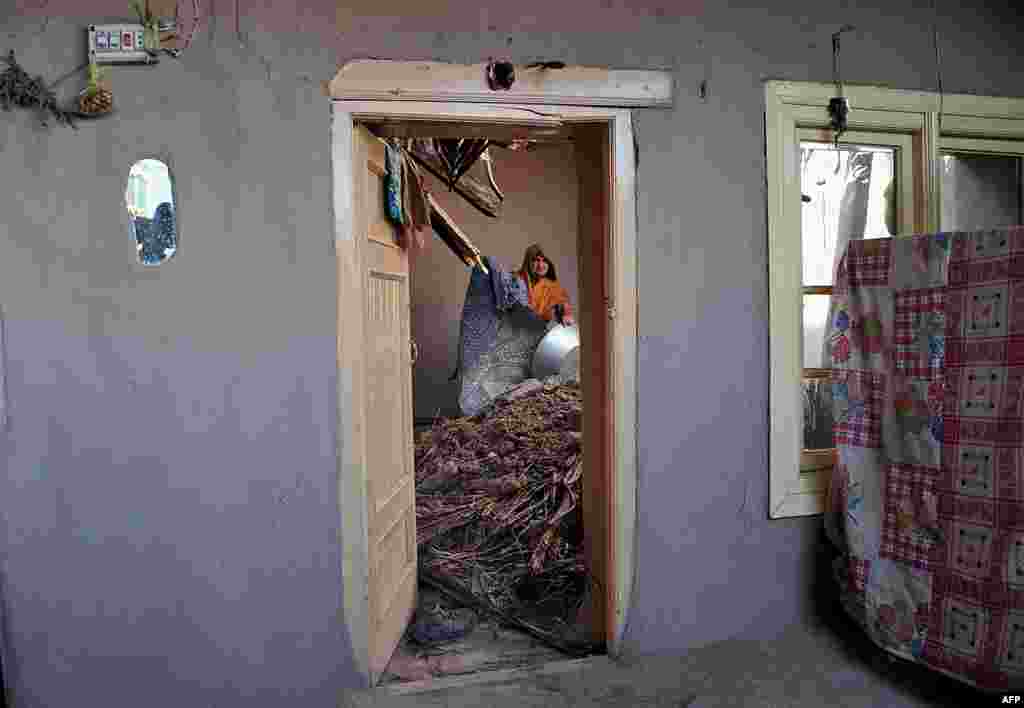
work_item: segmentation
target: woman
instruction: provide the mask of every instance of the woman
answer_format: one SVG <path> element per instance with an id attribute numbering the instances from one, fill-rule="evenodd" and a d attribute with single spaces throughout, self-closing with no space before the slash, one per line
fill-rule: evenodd
<path id="1" fill-rule="evenodd" d="M 574 321 L 567 291 L 558 283 L 554 267 L 550 260 L 546 257 L 537 243 L 526 249 L 519 276 L 525 281 L 528 292 L 529 305 L 543 320 L 550 321 L 555 317 L 555 307 L 560 304 L 563 309 L 563 323 L 570 327 Z"/>

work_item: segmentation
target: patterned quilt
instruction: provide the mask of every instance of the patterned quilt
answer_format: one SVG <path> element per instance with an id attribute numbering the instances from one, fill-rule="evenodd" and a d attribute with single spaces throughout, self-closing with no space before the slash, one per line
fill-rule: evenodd
<path id="1" fill-rule="evenodd" d="M 467 290 L 460 327 L 457 373 L 460 409 L 464 415 L 476 415 L 495 398 L 530 376 L 533 354 L 547 330 L 546 323 L 529 309 L 526 286 L 515 274 L 505 271 L 494 258 L 484 257 L 488 275 L 478 265 L 473 268 Z"/>
<path id="2" fill-rule="evenodd" d="M 837 267 L 828 329 L 838 464 L 829 489 L 825 528 L 839 552 L 835 565 L 843 605 L 881 648 L 989 691 L 1024 691 L 1024 226 L 1009 229 L 951 233 L 852 242 Z"/>

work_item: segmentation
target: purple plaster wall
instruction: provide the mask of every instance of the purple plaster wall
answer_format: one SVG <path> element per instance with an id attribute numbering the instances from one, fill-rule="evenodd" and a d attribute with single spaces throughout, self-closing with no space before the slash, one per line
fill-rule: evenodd
<path id="1" fill-rule="evenodd" d="M 585 65 L 670 67 L 679 83 L 675 109 L 635 113 L 639 152 L 639 497 L 637 582 L 625 641 L 634 652 L 673 652 L 720 639 L 769 637 L 810 614 L 817 519 L 767 521 L 768 314 L 762 80 L 831 80 L 830 33 L 846 22 L 858 27 L 842 44 L 845 80 L 934 90 L 936 79 L 929 1 L 859 2 L 714 3 L 625 2 L 403 3 L 385 14 L 378 2 L 310 3 L 316 10 L 244 0 L 237 28 L 228 0 L 203 0 L 214 15 L 183 60 L 113 73 L 117 118 L 44 134 L 24 112 L 0 114 L 0 298 L 6 317 L 9 426 L 0 436 L 0 509 L 6 673 L 18 707 L 82 705 L 326 706 L 355 679 L 341 607 L 334 395 L 335 272 L 331 250 L 329 107 L 318 86 L 347 58 L 367 56 L 473 62 L 504 53 L 518 62 L 548 57 Z M 939 0 L 945 90 L 1019 96 L 1019 20 L 1009 6 L 978 8 Z M 83 61 L 83 24 L 125 17 L 126 3 L 24 0 L 0 9 L 0 49 L 14 48 L 25 67 L 52 79 Z M 173 262 L 154 271 L 136 266 L 120 203 L 128 167 L 136 156 L 166 154 L 179 182 L 181 242 Z M 706 78 L 707 101 L 696 95 Z"/>

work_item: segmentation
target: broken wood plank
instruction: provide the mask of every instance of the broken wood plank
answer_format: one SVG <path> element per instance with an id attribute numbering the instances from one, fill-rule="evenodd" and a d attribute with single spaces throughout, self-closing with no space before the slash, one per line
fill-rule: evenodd
<path id="1" fill-rule="evenodd" d="M 446 178 L 446 184 L 451 188 L 455 186 L 459 180 L 473 165 L 487 149 L 490 143 L 489 139 L 472 139 L 461 138 L 453 139 L 436 140 L 434 144 L 440 147 L 441 155 L 447 167 Z M 496 195 L 501 200 L 500 191 L 494 190 Z"/>
<path id="2" fill-rule="evenodd" d="M 454 185 L 453 191 L 461 196 L 483 214 L 496 219 L 501 213 L 501 200 L 488 185 L 485 185 L 473 176 L 467 174 L 462 176 L 458 183 Z M 418 139 L 410 141 L 408 152 L 416 162 L 443 183 L 447 184 L 448 180 L 445 167 L 441 158 L 433 147 L 432 141 Z"/>
<path id="3" fill-rule="evenodd" d="M 558 650 L 569 656 L 580 658 L 596 653 L 596 646 L 590 643 L 573 642 L 556 638 L 513 616 L 501 611 L 469 592 L 448 581 L 420 568 L 419 573 L 419 580 L 467 606 L 476 607 L 497 619 L 507 626 L 513 627 Z"/>
<path id="4" fill-rule="evenodd" d="M 461 230 L 450 216 L 428 192 L 428 202 L 431 208 L 431 225 L 436 233 L 461 260 L 469 266 L 478 265 L 487 273 L 486 268 L 481 261 L 481 253 Z"/>

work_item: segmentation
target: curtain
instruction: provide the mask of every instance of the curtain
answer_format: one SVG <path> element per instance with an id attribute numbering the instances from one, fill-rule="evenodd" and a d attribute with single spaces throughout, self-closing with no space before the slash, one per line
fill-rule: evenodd
<path id="1" fill-rule="evenodd" d="M 874 151 L 851 148 L 837 150 L 816 148 L 803 148 L 801 182 L 804 195 L 811 198 L 804 206 L 804 234 L 814 231 L 814 238 L 822 238 L 826 249 L 833 254 L 827 273 L 820 269 L 814 278 L 816 282 L 827 282 L 850 241 L 863 239 L 866 231 Z M 829 360 L 829 344 L 825 327 L 820 367 L 827 368 Z M 832 169 L 822 170 L 822 156 L 835 164 Z M 814 229 L 806 228 L 813 222 Z"/>
<path id="2" fill-rule="evenodd" d="M 802 236 L 806 239 L 821 239 L 820 243 L 807 244 L 804 249 L 805 263 L 803 277 L 805 283 L 828 283 L 835 272 L 835 267 L 850 241 L 862 239 L 867 229 L 874 151 L 848 147 L 837 151 L 831 147 L 802 147 L 801 162 L 801 184 L 803 199 Z M 803 448 L 815 449 L 832 447 L 832 402 L 831 381 L 816 380 L 803 385 L 804 409 Z M 830 368 L 829 322 L 832 315 L 832 306 L 830 302 L 826 312 L 805 309 L 805 346 L 810 350 L 805 356 L 805 365 Z M 813 343 L 816 339 L 820 344 L 820 351 L 816 353 Z M 887 176 L 883 167 L 880 178 Z"/>

